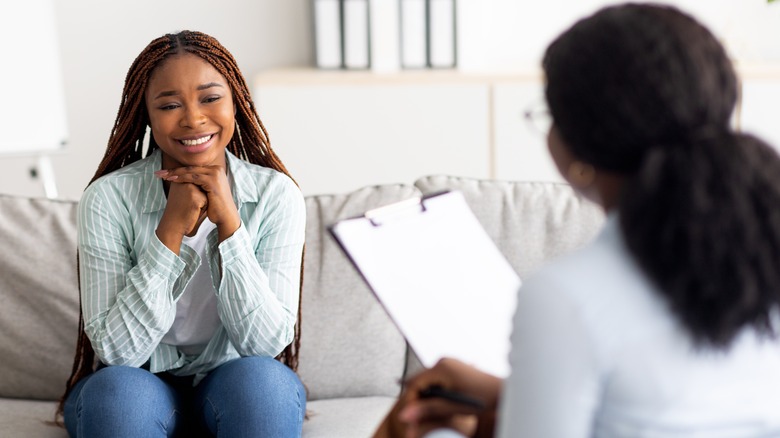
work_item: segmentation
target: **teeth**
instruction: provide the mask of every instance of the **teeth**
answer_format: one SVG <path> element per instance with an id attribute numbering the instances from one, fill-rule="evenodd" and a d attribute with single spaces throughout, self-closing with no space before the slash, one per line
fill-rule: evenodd
<path id="1" fill-rule="evenodd" d="M 211 139 L 211 135 L 192 140 L 180 140 L 181 143 L 187 146 L 194 146 L 202 144 L 206 142 Z"/>

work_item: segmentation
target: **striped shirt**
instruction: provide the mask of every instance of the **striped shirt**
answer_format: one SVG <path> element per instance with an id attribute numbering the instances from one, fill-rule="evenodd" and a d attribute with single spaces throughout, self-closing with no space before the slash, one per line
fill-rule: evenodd
<path id="1" fill-rule="evenodd" d="M 248 163 L 226 151 L 231 186 L 242 224 L 232 236 L 219 243 L 216 229 L 209 234 L 206 252 L 217 297 L 217 307 L 221 324 L 200 355 L 190 356 L 161 341 L 174 322 L 177 302 L 201 262 L 200 256 L 183 243 L 178 257 L 158 239 L 155 232 L 166 206 L 163 184 L 152 172 L 161 169 L 161 154 L 158 149 L 153 154 L 98 179 L 85 190 L 78 207 L 78 238 L 82 308 L 86 333 L 98 358 L 105 364 L 138 367 L 148 362 L 152 373 L 167 371 L 177 375 L 196 375 L 196 382 L 219 365 L 242 356 L 276 356 L 292 341 L 299 303 L 300 273 L 306 214 L 303 196 L 290 178 L 277 171 Z"/>

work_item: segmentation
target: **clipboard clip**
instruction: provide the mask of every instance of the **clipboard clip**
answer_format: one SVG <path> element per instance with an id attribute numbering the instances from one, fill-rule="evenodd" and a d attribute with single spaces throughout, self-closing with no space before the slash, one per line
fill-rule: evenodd
<path id="1" fill-rule="evenodd" d="M 411 212 L 417 212 L 421 213 L 427 211 L 422 197 L 415 197 L 366 211 L 363 216 L 374 226 L 380 226 L 388 220 L 394 217 Z"/>
<path id="2" fill-rule="evenodd" d="M 420 197 L 415 197 L 366 211 L 363 216 L 370 221 L 373 226 L 380 226 L 390 218 L 396 217 L 411 212 L 423 213 L 427 211 L 425 202 L 430 199 L 442 195 L 449 194 L 453 190 L 443 190 Z"/>

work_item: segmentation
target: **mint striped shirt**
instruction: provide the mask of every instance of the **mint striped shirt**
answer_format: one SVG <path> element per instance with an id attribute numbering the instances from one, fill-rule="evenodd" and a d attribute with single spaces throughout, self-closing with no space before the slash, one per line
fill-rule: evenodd
<path id="1" fill-rule="evenodd" d="M 219 244 L 216 228 L 209 234 L 206 252 L 217 297 L 220 326 L 201 354 L 194 356 L 183 355 L 175 346 L 160 342 L 175 320 L 177 302 L 201 262 L 200 256 L 183 243 L 179 257 L 165 247 L 155 234 L 166 204 L 163 184 L 152 172 L 161 169 L 161 154 L 159 149 L 146 158 L 99 178 L 85 190 L 78 207 L 78 237 L 82 307 L 86 333 L 98 358 L 105 364 L 139 367 L 150 360 L 150 372 L 169 371 L 177 375 L 195 375 L 198 382 L 209 371 L 230 360 L 244 356 L 277 356 L 292 340 L 297 316 L 302 248 L 304 241 L 306 211 L 302 194 L 289 177 L 277 171 L 248 163 L 226 152 L 234 198 L 242 221 L 240 228 L 230 237 Z"/>

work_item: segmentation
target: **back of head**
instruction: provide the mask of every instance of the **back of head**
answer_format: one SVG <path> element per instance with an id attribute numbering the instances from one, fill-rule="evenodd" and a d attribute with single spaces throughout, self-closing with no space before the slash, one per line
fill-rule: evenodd
<path id="1" fill-rule="evenodd" d="M 557 130 L 577 158 L 601 170 L 626 177 L 618 209 L 622 231 L 631 254 L 665 297 L 698 344 L 726 347 L 740 330 L 749 325 L 764 333 L 772 333 L 771 314 L 780 299 L 780 216 L 772 212 L 780 203 L 780 164 L 774 151 L 759 139 L 731 131 L 730 120 L 737 97 L 738 82 L 729 58 L 715 37 L 697 21 L 673 7 L 647 4 L 629 4 L 608 7 L 574 25 L 551 44 L 542 61 L 547 78 L 546 97 Z"/>
<path id="2" fill-rule="evenodd" d="M 737 81 L 729 59 L 721 46 L 710 32 L 690 17 L 673 8 L 643 4 L 629 4 L 604 9 L 590 17 L 577 23 L 549 47 L 544 60 L 547 83 L 546 94 L 548 103 L 559 132 L 579 158 L 601 169 L 631 174 L 636 171 L 647 149 L 660 144 L 678 142 L 690 136 L 711 131 L 726 131 L 737 96 Z"/>

